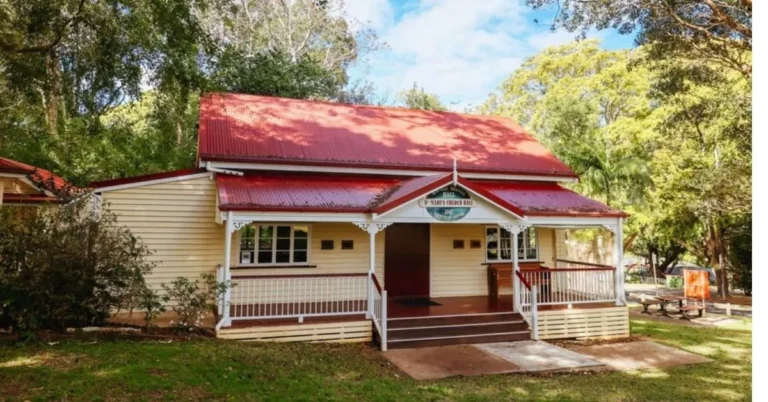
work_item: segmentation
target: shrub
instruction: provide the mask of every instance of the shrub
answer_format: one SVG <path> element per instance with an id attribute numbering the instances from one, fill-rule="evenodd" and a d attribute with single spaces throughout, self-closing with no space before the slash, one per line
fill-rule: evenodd
<path id="1" fill-rule="evenodd" d="M 84 196 L 66 204 L 40 206 L 35 213 L 20 219 L 12 208 L 0 208 L 0 323 L 16 331 L 29 332 L 41 329 L 62 330 L 70 326 L 103 325 L 112 313 L 120 309 L 133 308 L 147 288 L 144 278 L 155 266 L 145 258 L 151 254 L 147 247 L 126 228 L 118 226 L 115 215 L 105 207 L 100 211 L 92 207 L 90 196 Z"/>
<path id="2" fill-rule="evenodd" d="M 172 282 L 170 286 L 164 283 L 161 285 L 166 294 L 163 298 L 165 302 L 173 302 L 171 309 L 176 313 L 177 319 L 170 324 L 176 328 L 189 330 L 200 327 L 203 319 L 208 311 L 214 311 L 217 306 L 216 302 L 223 294 L 227 290 L 228 284 L 224 283 L 217 283 L 216 277 L 210 273 L 202 273 L 200 280 L 191 281 L 185 277 L 178 277 Z"/>

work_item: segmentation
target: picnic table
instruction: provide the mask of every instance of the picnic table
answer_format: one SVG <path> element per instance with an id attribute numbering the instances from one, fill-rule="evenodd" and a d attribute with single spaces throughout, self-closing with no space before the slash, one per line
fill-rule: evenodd
<path id="1" fill-rule="evenodd" d="M 671 303 L 678 302 L 679 304 L 679 308 L 682 309 L 683 307 L 683 303 L 686 298 L 678 296 L 655 296 L 655 297 L 648 299 L 643 300 L 640 302 L 643 306 L 644 309 L 642 313 L 647 314 L 652 314 L 647 310 L 650 305 L 658 304 L 660 308 L 660 313 L 665 316 L 669 316 L 669 312 L 667 309 L 666 305 Z"/>
<path id="2" fill-rule="evenodd" d="M 679 311 L 675 312 L 676 313 L 681 311 L 683 307 L 683 304 L 686 299 L 685 297 L 677 296 L 658 296 L 656 297 L 659 301 L 660 308 L 661 312 L 661 315 L 669 317 L 669 312 L 666 307 L 667 304 L 671 304 L 677 302 L 679 307 Z"/>

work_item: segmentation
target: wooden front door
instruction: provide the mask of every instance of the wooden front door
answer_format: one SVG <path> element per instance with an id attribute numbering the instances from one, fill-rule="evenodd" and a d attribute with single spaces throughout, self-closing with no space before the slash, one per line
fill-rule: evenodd
<path id="1" fill-rule="evenodd" d="M 389 297 L 430 297 L 430 224 L 394 224 L 385 229 L 385 286 Z"/>

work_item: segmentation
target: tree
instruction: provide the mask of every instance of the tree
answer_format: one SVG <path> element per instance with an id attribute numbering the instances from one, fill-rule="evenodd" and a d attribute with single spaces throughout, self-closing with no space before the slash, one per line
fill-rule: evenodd
<path id="1" fill-rule="evenodd" d="M 688 59 L 712 64 L 735 71 L 747 78 L 751 78 L 752 72 L 751 52 L 752 46 L 752 0 L 624 0 L 602 1 L 560 0 L 526 0 L 534 9 L 555 5 L 557 10 L 552 23 L 552 28 L 563 27 L 570 31 L 580 31 L 583 35 L 591 28 L 602 29 L 614 27 L 624 34 L 636 33 L 636 44 L 646 46 L 648 60 Z"/>
<path id="2" fill-rule="evenodd" d="M 627 67 L 637 52 L 623 51 L 612 52 L 601 50 L 597 41 L 583 41 L 548 49 L 524 62 L 520 68 L 503 82 L 498 92 L 490 97 L 478 110 L 483 113 L 510 116 L 534 133 L 545 145 L 579 174 L 583 180 L 576 188 L 590 196 L 600 199 L 617 208 L 624 208 L 641 202 L 650 183 L 648 160 L 651 150 L 644 141 L 652 135 L 650 128 L 657 117 L 648 96 L 651 84 L 649 71 L 641 68 L 630 71 Z"/>
<path id="3" fill-rule="evenodd" d="M 397 102 L 402 103 L 406 108 L 437 111 L 444 111 L 447 109 L 440 101 L 437 95 L 425 92 L 423 88 L 418 87 L 417 83 L 415 83 L 411 89 L 400 92 L 397 97 Z"/>
<path id="4" fill-rule="evenodd" d="M 100 212 L 93 209 L 90 196 L 84 195 L 71 202 L 37 207 L 36 213 L 21 220 L 12 208 L 0 208 L 0 313 L 0 326 L 10 327 L 16 332 L 27 333 L 42 329 L 64 330 L 68 326 L 103 325 L 115 310 L 135 308 L 147 295 L 152 296 L 143 278 L 155 267 L 147 258 L 151 253 L 129 230 L 118 225 L 115 215 L 106 208 Z"/>

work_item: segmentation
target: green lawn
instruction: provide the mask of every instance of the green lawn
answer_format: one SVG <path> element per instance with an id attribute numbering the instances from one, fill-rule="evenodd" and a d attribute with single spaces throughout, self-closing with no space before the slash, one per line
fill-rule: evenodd
<path id="1" fill-rule="evenodd" d="M 671 401 L 716 401 L 747 400 L 751 398 L 751 332 L 749 323 L 729 329 L 687 327 L 668 323 L 632 320 L 632 333 L 712 358 L 714 363 L 663 370 L 590 374 L 563 374 L 542 376 L 502 375 L 423 382 L 414 381 L 392 367 L 369 345 L 328 345 L 239 343 L 208 340 L 161 342 L 139 341 L 67 341 L 51 346 L 47 344 L 0 346 L 0 399 L 23 400 L 301 400 L 451 401 L 547 400 L 600 401 L 660 400 Z"/>

